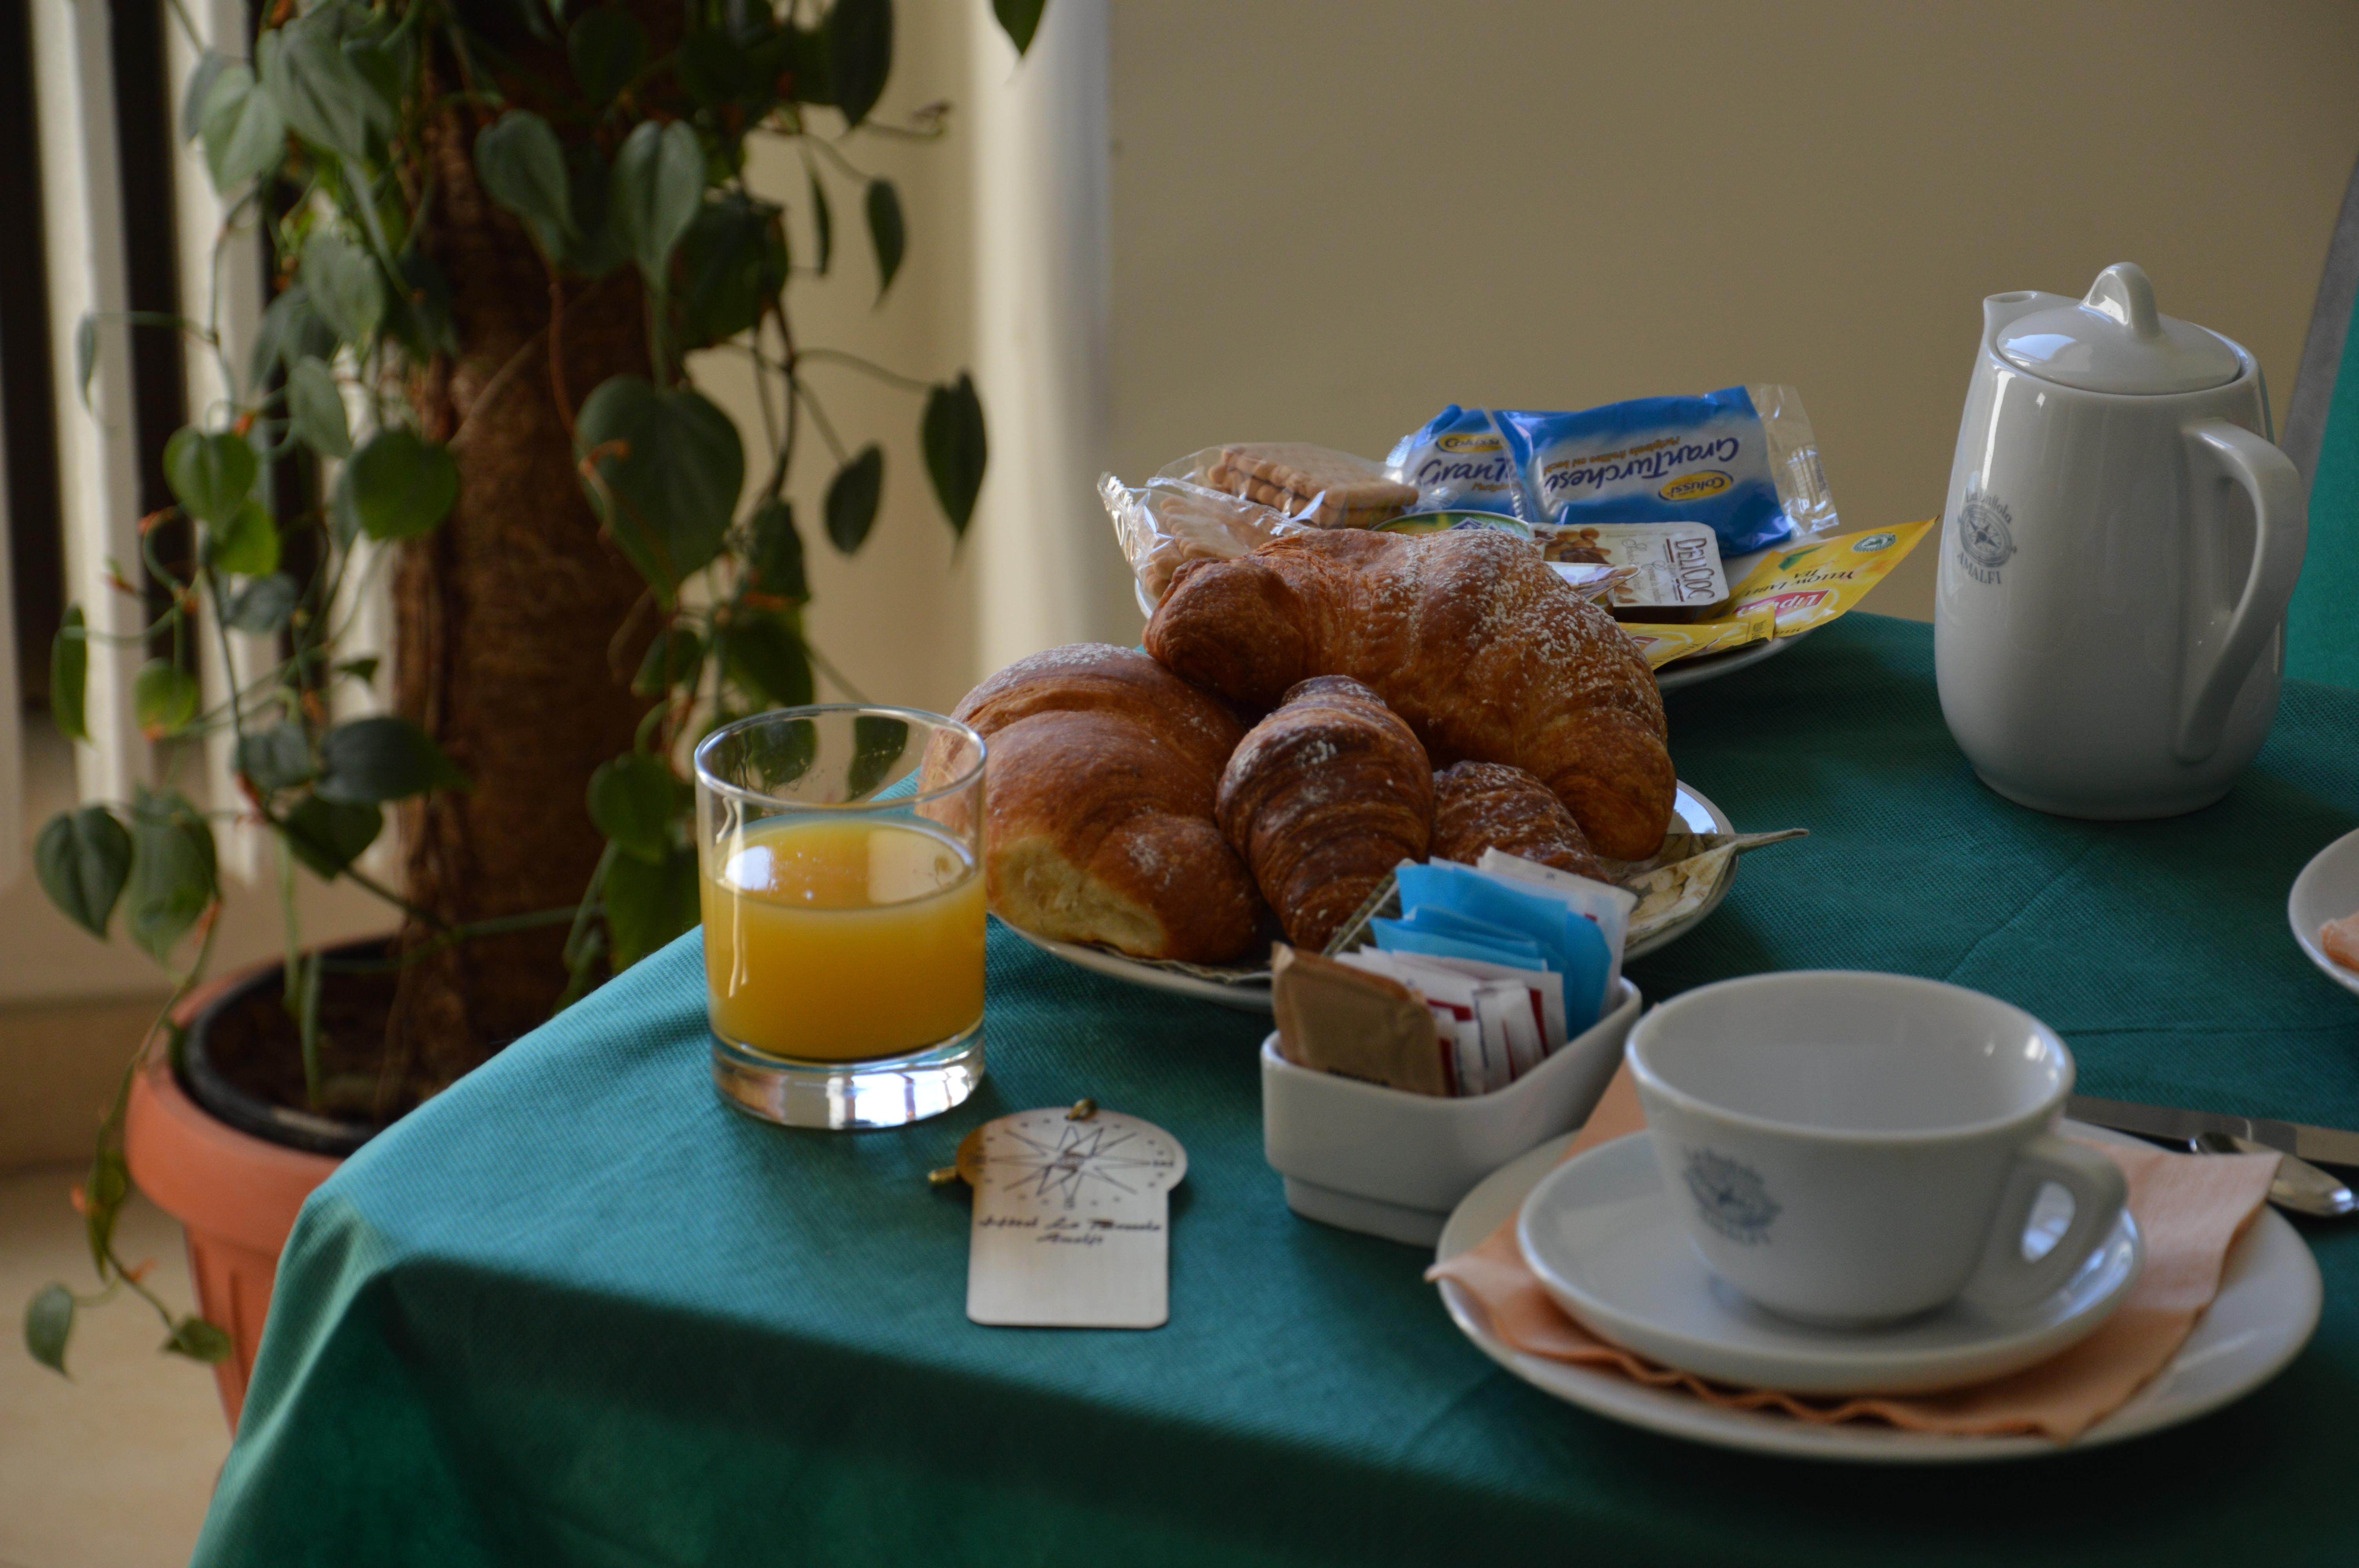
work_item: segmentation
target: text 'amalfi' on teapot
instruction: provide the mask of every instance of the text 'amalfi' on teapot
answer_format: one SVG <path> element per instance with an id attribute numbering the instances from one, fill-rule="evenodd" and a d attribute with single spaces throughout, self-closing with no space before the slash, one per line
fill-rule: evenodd
<path id="1" fill-rule="evenodd" d="M 2306 490 L 2290 460 L 2274 445 L 2266 384 L 2255 357 L 2226 337 L 2158 313 L 2151 282 L 2136 265 L 2108 266 L 2082 300 L 2032 291 L 1987 297 L 1983 336 L 1968 395 L 1943 516 L 1935 618 L 1937 678 L 1945 721 L 1980 778 L 2003 795 L 2042 811 L 2091 818 L 2154 818 L 2198 809 L 2222 797 L 2263 745 L 2278 703 L 2285 616 L 2306 543 Z"/>

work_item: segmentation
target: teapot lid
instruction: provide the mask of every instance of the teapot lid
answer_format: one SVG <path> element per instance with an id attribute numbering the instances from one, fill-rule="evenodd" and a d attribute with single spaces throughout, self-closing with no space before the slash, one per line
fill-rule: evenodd
<path id="1" fill-rule="evenodd" d="M 2182 393 L 2222 385 L 2234 380 L 2243 368 L 2237 352 L 2221 338 L 2199 326 L 2158 313 L 2151 283 L 2140 267 L 2125 262 L 2104 270 L 2082 302 L 2037 311 L 2008 323 L 1996 339 L 1997 351 L 2014 366 L 2035 376 L 2081 389 L 2118 394 Z"/>

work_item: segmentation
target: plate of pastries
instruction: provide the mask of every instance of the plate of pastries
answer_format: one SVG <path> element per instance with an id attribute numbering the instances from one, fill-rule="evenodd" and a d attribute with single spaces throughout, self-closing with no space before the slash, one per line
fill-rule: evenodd
<path id="1" fill-rule="evenodd" d="M 986 740 L 984 867 L 990 909 L 1027 939 L 1082 966 L 1151 987 L 1266 1011 L 1270 943 L 1322 951 L 1404 860 L 1475 861 L 1490 848 L 1602 880 L 1659 856 L 1669 834 L 1729 833 L 1726 816 L 1675 777 L 1655 675 L 1607 611 L 1571 589 L 1527 546 L 1491 529 L 1410 535 L 1330 529 L 1288 535 L 1237 557 L 1189 561 L 1173 577 L 1145 631 L 1144 649 L 1075 643 L 1021 658 L 974 687 L 955 712 Z"/>

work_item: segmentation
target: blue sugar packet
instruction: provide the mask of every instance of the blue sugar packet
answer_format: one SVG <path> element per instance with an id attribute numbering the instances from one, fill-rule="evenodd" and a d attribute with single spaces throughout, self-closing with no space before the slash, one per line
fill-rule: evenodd
<path id="1" fill-rule="evenodd" d="M 1473 940 L 1431 930 L 1413 927 L 1401 921 L 1377 917 L 1369 922 L 1378 949 L 1385 951 L 1469 959 L 1533 971 L 1546 968 L 1537 945 L 1519 941 L 1502 946 L 1492 942 Z"/>
<path id="2" fill-rule="evenodd" d="M 1498 411 L 1495 416 L 1537 515 L 1526 520 L 1564 525 L 1692 521 L 1712 527 L 1724 560 L 1758 551 L 1795 535 L 1829 530 L 1836 522 L 1810 427 L 1792 388 L 1734 386 L 1702 395 L 1636 399 L 1578 412 Z"/>
<path id="3" fill-rule="evenodd" d="M 1487 410 L 1450 406 L 1421 427 L 1400 439 L 1388 458 L 1388 472 L 1398 481 L 1415 486 L 1419 493 L 1415 512 L 1460 511 L 1496 513 L 1529 522 L 1535 514 L 1524 492 L 1516 462 L 1503 435 Z"/>
<path id="4" fill-rule="evenodd" d="M 1502 953 L 1527 954 L 1536 962 L 1545 957 L 1538 946 L 1515 930 L 1465 915 L 1455 911 L 1432 905 L 1421 905 L 1409 910 L 1399 923 L 1408 929 L 1497 947 Z"/>
<path id="5" fill-rule="evenodd" d="M 1567 907 L 1561 900 L 1522 891 L 1473 869 L 1448 862 L 1400 866 L 1397 875 L 1403 908 L 1421 912 L 1430 909 L 1512 932 L 1537 946 L 1548 968 L 1561 974 L 1567 1028 L 1576 1033 L 1602 1015 L 1614 956 L 1604 935 L 1594 924 Z"/>

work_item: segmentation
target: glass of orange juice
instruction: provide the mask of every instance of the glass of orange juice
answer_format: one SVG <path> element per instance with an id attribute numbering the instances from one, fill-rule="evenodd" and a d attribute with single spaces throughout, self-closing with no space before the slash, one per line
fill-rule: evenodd
<path id="1" fill-rule="evenodd" d="M 695 751 L 701 908 L 714 1080 L 728 1101 L 757 1117 L 788 1125 L 837 1128 L 898 1126 L 948 1110 L 965 1099 L 984 1076 L 984 892 L 981 857 L 984 741 L 963 723 L 917 709 L 826 704 L 763 713 L 714 730 Z"/>

